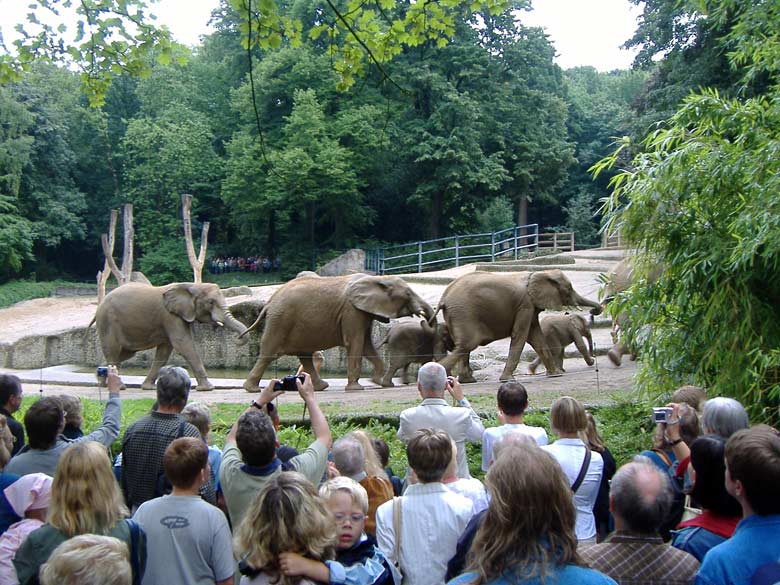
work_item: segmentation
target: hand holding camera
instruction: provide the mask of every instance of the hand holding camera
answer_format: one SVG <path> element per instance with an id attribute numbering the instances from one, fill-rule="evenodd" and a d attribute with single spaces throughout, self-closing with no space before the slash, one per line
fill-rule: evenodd
<path id="1" fill-rule="evenodd" d="M 98 386 L 102 387 L 107 386 L 110 394 L 116 393 L 125 388 L 121 378 L 118 373 L 118 368 L 114 365 L 108 365 L 108 366 L 97 367 L 96 375 L 98 379 Z"/>
<path id="2" fill-rule="evenodd" d="M 305 380 L 305 374 L 301 374 L 299 375 L 292 375 L 286 376 L 280 381 L 277 380 L 274 385 L 273 390 L 276 392 L 295 391 L 299 389 L 297 383 L 299 380 L 302 384 Z"/>
<path id="3" fill-rule="evenodd" d="M 460 384 L 456 378 L 452 376 L 447 377 L 446 387 L 447 391 L 451 394 L 456 401 L 460 402 L 464 398 L 464 394 L 462 388 Z"/>

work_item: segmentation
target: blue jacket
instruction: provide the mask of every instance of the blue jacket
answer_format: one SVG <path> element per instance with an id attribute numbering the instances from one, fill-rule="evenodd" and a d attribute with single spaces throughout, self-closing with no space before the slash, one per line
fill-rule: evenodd
<path id="1" fill-rule="evenodd" d="M 753 573 L 764 564 L 777 561 L 780 556 L 780 515 L 763 516 L 752 515 L 740 521 L 732 537 L 709 551 L 705 556 L 696 580 L 696 585 L 750 585 Z"/>
<path id="2" fill-rule="evenodd" d="M 545 574 L 544 585 L 617 585 L 613 579 L 593 569 L 572 565 L 566 565 L 552 568 Z M 525 579 L 520 576 L 513 574 L 489 581 L 486 585 L 539 585 L 543 583 L 539 576 Z M 468 572 L 448 582 L 448 585 L 466 585 L 474 581 L 477 576 L 477 572 Z"/>

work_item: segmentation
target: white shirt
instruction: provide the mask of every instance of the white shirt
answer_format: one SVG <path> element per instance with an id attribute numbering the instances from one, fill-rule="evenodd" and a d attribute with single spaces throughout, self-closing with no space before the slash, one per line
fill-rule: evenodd
<path id="1" fill-rule="evenodd" d="M 485 427 L 478 415 L 469 407 L 450 407 L 443 398 L 425 398 L 419 406 L 406 409 L 400 414 L 400 424 L 397 437 L 404 444 L 408 443 L 415 431 L 424 428 L 438 429 L 447 432 L 456 443 L 457 449 L 458 477 L 465 478 L 470 478 L 465 447 L 465 441 L 480 441 Z"/>
<path id="2" fill-rule="evenodd" d="M 444 484 L 446 488 L 467 498 L 472 501 L 473 507 L 473 514 L 476 514 L 487 508 L 489 503 L 489 498 L 485 488 L 482 482 L 475 478 L 461 478 L 456 481 Z"/>
<path id="3" fill-rule="evenodd" d="M 470 500 L 449 490 L 443 484 L 437 483 L 411 484 L 401 498 L 401 516 L 400 563 L 405 585 L 444 585 L 448 560 L 455 554 L 458 539 L 472 516 L 473 507 Z M 393 522 L 393 508 L 396 500 L 391 500 L 378 507 L 376 514 L 376 536 L 379 547 L 388 559 L 395 559 L 395 545 L 396 537 Z"/>
<path id="4" fill-rule="evenodd" d="M 526 434 L 535 440 L 539 446 L 544 446 L 548 444 L 548 437 L 545 428 L 529 426 L 525 424 L 505 424 L 501 426 L 489 428 L 485 430 L 482 436 L 482 470 L 487 472 L 492 461 L 492 457 L 493 445 L 507 433 L 511 431 Z"/>
<path id="5" fill-rule="evenodd" d="M 596 534 L 595 519 L 593 513 L 593 506 L 598 495 L 603 469 L 603 460 L 601 454 L 595 451 L 591 451 L 591 461 L 584 479 L 574 497 L 574 502 L 577 513 L 575 530 L 577 539 L 582 540 L 593 538 Z M 574 483 L 580 472 L 585 456 L 585 444 L 579 439 L 571 439 L 563 438 L 550 445 L 541 447 L 555 457 L 566 475 L 570 485 Z"/>

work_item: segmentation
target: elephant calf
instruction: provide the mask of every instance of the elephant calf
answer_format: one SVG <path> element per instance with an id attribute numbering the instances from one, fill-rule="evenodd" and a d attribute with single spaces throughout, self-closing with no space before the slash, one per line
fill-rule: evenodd
<path id="1" fill-rule="evenodd" d="M 569 344 L 574 343 L 586 362 L 590 366 L 594 364 L 594 360 L 592 356 L 593 344 L 588 320 L 580 314 L 571 314 L 567 313 L 563 315 L 552 315 L 541 320 L 540 325 L 546 346 L 552 355 L 555 364 L 560 371 L 565 371 L 563 367 L 564 353 L 565 349 Z M 535 374 L 537 366 L 541 363 L 541 359 L 538 355 L 528 367 L 528 374 Z M 582 340 L 583 336 L 587 340 L 588 346 L 586 347 Z"/>
<path id="2" fill-rule="evenodd" d="M 394 323 L 385 337 L 377 346 L 387 345 L 387 355 L 389 362 L 389 366 L 382 380 L 382 387 L 393 387 L 392 377 L 399 368 L 403 368 L 402 373 L 402 384 L 409 384 L 408 367 L 411 363 L 422 363 L 441 360 L 454 346 L 448 333 L 447 324 L 434 321 L 433 325 L 429 325 L 424 319 L 418 323 L 413 321 Z"/>

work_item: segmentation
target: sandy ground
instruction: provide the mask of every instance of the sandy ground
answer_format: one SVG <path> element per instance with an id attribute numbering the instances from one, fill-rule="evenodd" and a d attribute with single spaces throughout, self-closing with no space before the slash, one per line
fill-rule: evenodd
<path id="1" fill-rule="evenodd" d="M 39 298 L 0 310 L 0 343 L 11 343 L 25 336 L 52 334 L 86 326 L 94 315 L 97 304 L 95 297 Z M 602 357 L 597 360 L 598 369 L 586 366 L 581 358 L 566 359 L 566 375 L 556 377 L 523 375 L 528 362 L 521 363 L 516 374 L 532 395 L 553 396 L 569 393 L 586 397 L 598 402 L 607 400 L 611 391 L 631 387 L 636 364 L 628 361 L 618 369 Z M 56 366 L 39 370 L 15 371 L 25 382 L 25 391 L 29 394 L 36 392 L 53 393 L 65 392 L 97 398 L 101 395 L 91 374 L 75 374 L 70 366 Z M 366 404 L 376 401 L 417 398 L 415 386 L 399 386 L 395 388 L 378 388 L 367 379 L 360 379 L 367 389 L 361 392 L 344 392 L 345 379 L 328 379 L 332 386 L 319 395 L 321 402 L 342 402 L 346 404 Z M 609 266 L 619 260 L 621 253 L 614 251 L 575 252 L 580 270 L 565 271 L 579 293 L 590 298 L 597 298 L 598 276 L 605 264 Z M 505 359 L 509 339 L 489 345 L 487 353 L 480 354 L 481 347 L 472 354 L 477 379 L 483 381 L 465 386 L 468 394 L 494 394 L 503 363 L 496 353 Z M 221 380 L 211 379 L 221 390 L 197 393 L 198 400 L 209 402 L 242 402 L 251 397 L 239 387 L 243 380 Z M 413 283 L 413 289 L 435 307 L 445 286 Z M 127 381 L 131 387 L 125 392 L 128 398 L 150 397 L 150 393 L 131 386 L 141 382 L 142 377 L 130 377 Z M 278 287 L 268 286 L 253 289 L 252 298 L 267 300 Z M 594 329 L 594 342 L 602 349 L 608 345 L 608 329 Z M 456 276 L 474 270 L 472 265 L 439 272 L 434 275 Z M 301 400 L 296 394 L 280 398 L 284 402 Z M 250 297 L 244 296 L 227 299 L 229 304 L 240 302 Z"/>

